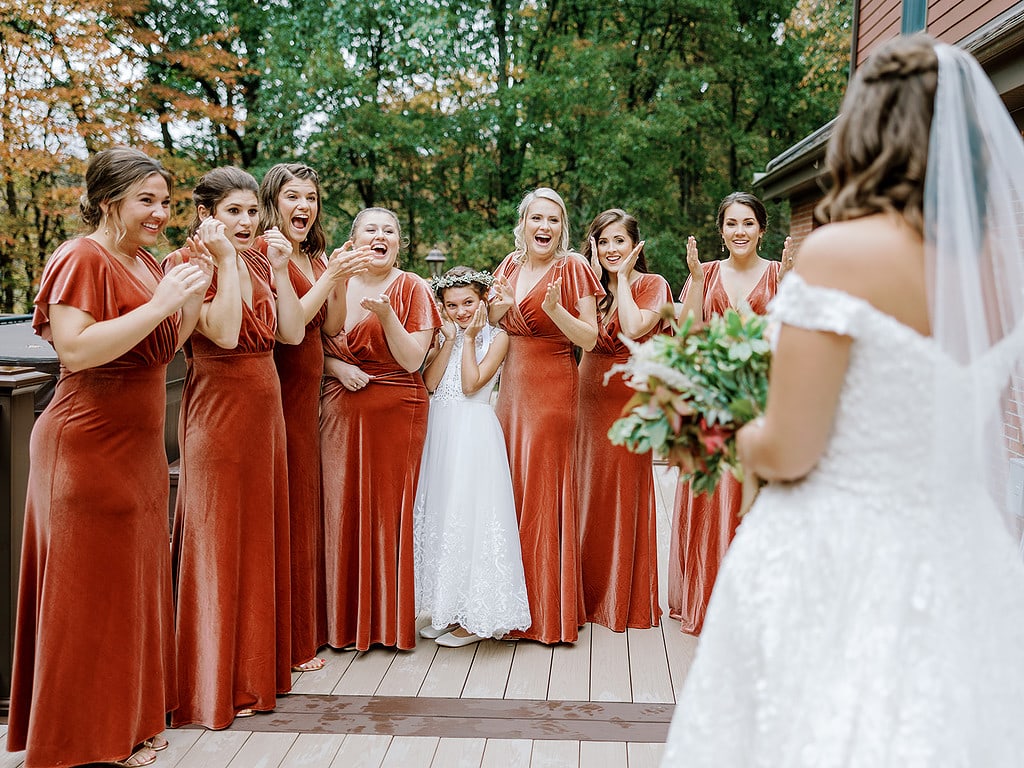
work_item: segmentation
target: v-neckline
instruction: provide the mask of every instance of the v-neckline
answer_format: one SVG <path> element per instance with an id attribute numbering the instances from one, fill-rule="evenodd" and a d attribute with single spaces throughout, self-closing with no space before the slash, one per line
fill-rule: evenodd
<path id="1" fill-rule="evenodd" d="M 522 299 L 516 299 L 516 305 L 521 307 L 526 300 L 541 283 L 546 275 L 554 268 L 559 258 L 554 256 L 546 269 L 540 274 L 535 282 L 523 295 Z M 522 274 L 522 264 L 520 262 L 515 287 L 518 294 L 518 284 Z"/>
<path id="2" fill-rule="evenodd" d="M 739 304 L 734 303 L 733 299 L 730 295 L 726 287 L 721 265 L 719 266 L 717 275 L 722 291 L 726 297 L 727 303 L 730 308 L 738 310 L 743 304 L 750 305 L 750 298 L 764 279 L 771 267 L 771 262 L 766 263 L 762 272 L 749 291 L 742 299 L 743 303 Z"/>
<path id="3" fill-rule="evenodd" d="M 348 335 L 367 319 L 373 313 L 369 310 L 364 310 L 364 313 L 349 327 L 344 327 L 342 332 Z M 402 278 L 403 272 L 400 270 L 396 276 L 390 281 L 380 293 L 391 297 L 390 290 L 396 284 L 398 280 Z M 360 305 L 359 309 L 363 309 Z"/>

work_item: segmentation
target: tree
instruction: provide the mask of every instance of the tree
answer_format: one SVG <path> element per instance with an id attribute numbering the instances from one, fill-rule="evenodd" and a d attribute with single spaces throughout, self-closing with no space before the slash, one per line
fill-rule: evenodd
<path id="1" fill-rule="evenodd" d="M 87 0 L 44 2 L 37 0 L 0 0 L 0 178 L 3 200 L 0 210 L 0 310 L 27 311 L 44 262 L 57 243 L 67 236 L 70 219 L 76 210 L 85 155 L 115 142 L 135 143 L 139 136 L 131 123 L 124 122 L 124 107 L 137 94 L 136 63 L 131 53 L 131 41 L 138 38 L 128 19 L 136 9 L 131 0 L 116 4 Z"/>

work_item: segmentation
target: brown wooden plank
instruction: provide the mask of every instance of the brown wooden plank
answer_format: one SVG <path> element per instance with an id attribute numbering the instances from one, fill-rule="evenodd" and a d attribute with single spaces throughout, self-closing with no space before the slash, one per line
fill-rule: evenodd
<path id="1" fill-rule="evenodd" d="M 245 719 L 247 731 L 289 733 L 346 733 L 350 734 L 466 738 L 554 739 L 576 741 L 665 741 L 673 706 L 664 704 L 527 701 L 491 699 L 430 699 L 407 697 L 365 697 L 297 695 L 287 698 L 287 712 L 282 707 L 271 714 Z"/>

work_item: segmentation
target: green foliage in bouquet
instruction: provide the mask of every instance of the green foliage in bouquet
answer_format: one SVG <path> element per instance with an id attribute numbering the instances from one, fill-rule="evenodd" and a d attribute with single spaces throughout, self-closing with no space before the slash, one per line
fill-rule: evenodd
<path id="1" fill-rule="evenodd" d="M 762 413 L 767 399 L 770 346 L 765 336 L 767 318 L 730 309 L 700 326 L 691 317 L 675 330 L 675 335 L 659 334 L 641 344 L 626 341 L 632 352 L 629 361 L 613 370 L 621 370 L 636 393 L 608 432 L 611 442 L 635 453 L 651 452 L 680 469 L 682 479 L 689 479 L 695 493 L 710 493 L 716 488 L 725 468 L 742 481 L 742 471 L 735 454 L 735 435 L 739 428 Z"/>

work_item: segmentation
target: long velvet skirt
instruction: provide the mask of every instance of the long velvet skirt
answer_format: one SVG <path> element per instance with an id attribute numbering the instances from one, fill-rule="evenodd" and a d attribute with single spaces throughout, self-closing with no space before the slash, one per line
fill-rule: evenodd
<path id="1" fill-rule="evenodd" d="M 670 543 L 668 586 L 669 616 L 680 620 L 683 633 L 696 635 L 700 634 L 708 604 L 721 563 L 740 523 L 739 512 L 742 499 L 742 485 L 726 471 L 714 493 L 694 495 L 689 483 L 677 483 Z"/>
<path id="2" fill-rule="evenodd" d="M 7 748 L 13 751 L 27 749 L 26 765 L 32 767 L 73 765 L 126 759 L 136 745 L 164 730 L 166 712 L 175 706 L 173 663 L 173 620 L 167 523 L 168 473 L 163 441 L 166 366 L 92 369 L 65 376 L 58 384 L 54 400 L 35 423 L 30 446 L 31 465 L 26 512 Z"/>
<path id="3" fill-rule="evenodd" d="M 575 438 L 577 415 L 578 371 L 571 347 L 566 342 L 511 334 L 509 351 L 501 375 L 496 411 L 505 435 L 518 517 L 524 571 L 533 625 L 527 630 L 512 635 L 546 643 L 575 642 L 585 618 L 582 593 L 578 535 L 578 512 L 575 482 Z"/>
<path id="4" fill-rule="evenodd" d="M 420 374 L 397 373 L 378 377 L 362 390 L 350 393 L 334 377 L 325 379 L 321 403 L 321 433 L 327 588 L 328 643 L 340 648 L 352 645 L 363 651 L 376 644 L 410 650 L 416 645 L 413 533 L 413 507 L 427 425 L 428 399 Z"/>
<path id="5" fill-rule="evenodd" d="M 195 723 L 211 728 L 227 727 L 239 709 L 272 710 L 278 693 L 287 692 L 291 685 L 288 495 L 285 434 L 277 374 L 269 351 L 194 358 L 187 376 L 182 405 L 182 462 L 173 537 L 177 608 L 177 660 L 180 706 L 172 715 L 173 726 Z"/>
<path id="6" fill-rule="evenodd" d="M 306 336 L 299 345 L 275 344 L 274 357 L 280 381 L 287 442 L 291 587 L 291 663 L 298 664 L 309 661 L 327 641 L 323 527 L 321 500 L 321 467 L 319 421 L 319 403 L 323 366 L 323 349 L 319 327 L 307 327 Z"/>
<path id="7" fill-rule="evenodd" d="M 616 355 L 585 353 L 580 368 L 579 424 L 577 434 L 577 485 L 579 493 L 582 578 L 587 620 L 622 633 L 627 627 L 648 628 L 659 625 L 656 510 L 651 453 L 637 455 L 610 443 L 608 431 L 633 393 L 620 376 L 611 377 L 605 386 L 605 374 L 618 359 Z"/>

